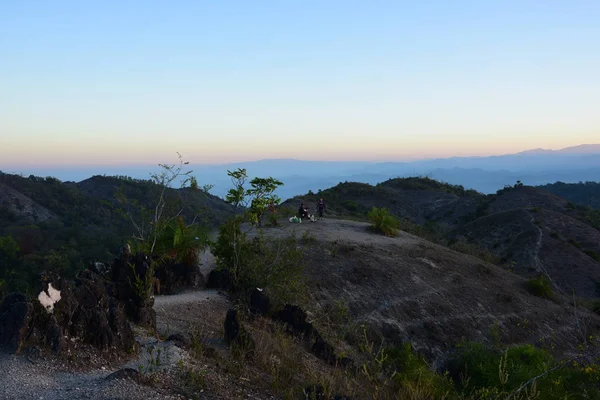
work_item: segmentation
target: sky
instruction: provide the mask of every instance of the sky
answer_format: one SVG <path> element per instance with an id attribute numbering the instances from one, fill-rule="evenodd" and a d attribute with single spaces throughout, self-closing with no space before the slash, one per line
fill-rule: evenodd
<path id="1" fill-rule="evenodd" d="M 436 157 L 501 154 L 542 147 L 552 149 L 600 141 L 600 0 L 356 1 L 352 0 L 286 1 L 158 1 L 146 0 L 60 1 L 0 0 L 0 169 L 17 166 L 100 165 L 170 162 L 178 151 L 193 163 L 221 163 L 272 158 L 389 161 Z"/>

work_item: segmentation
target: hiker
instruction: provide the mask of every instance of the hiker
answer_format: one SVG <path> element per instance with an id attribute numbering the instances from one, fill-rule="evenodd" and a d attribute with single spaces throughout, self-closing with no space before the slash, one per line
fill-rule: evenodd
<path id="1" fill-rule="evenodd" d="M 268 208 L 269 212 L 271 213 L 275 213 L 276 211 L 275 206 L 273 201 L 270 201 Z"/>
<path id="2" fill-rule="evenodd" d="M 323 218 L 323 215 L 326 208 L 323 198 L 320 198 L 320 199 L 317 205 L 318 212 L 319 218 Z"/>
<path id="3" fill-rule="evenodd" d="M 308 210 L 304 205 L 304 203 L 301 203 L 299 210 L 299 218 L 301 219 L 308 218 L 310 217 L 308 211 Z"/>

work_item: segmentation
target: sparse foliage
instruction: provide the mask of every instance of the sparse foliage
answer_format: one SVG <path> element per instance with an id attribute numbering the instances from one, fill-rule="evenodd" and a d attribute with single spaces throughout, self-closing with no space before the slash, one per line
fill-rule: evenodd
<path id="1" fill-rule="evenodd" d="M 530 293 L 536 296 L 544 298 L 549 298 L 553 295 L 552 285 L 548 278 L 543 275 L 540 275 L 536 278 L 534 278 L 527 281 L 527 288 Z"/>

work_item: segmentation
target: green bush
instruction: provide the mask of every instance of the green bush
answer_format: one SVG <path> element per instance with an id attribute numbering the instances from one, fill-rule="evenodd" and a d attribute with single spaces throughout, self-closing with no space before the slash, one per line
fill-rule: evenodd
<path id="1" fill-rule="evenodd" d="M 551 283 L 547 277 L 540 275 L 536 278 L 534 278 L 527 281 L 526 286 L 529 292 L 534 295 L 540 297 L 545 298 L 549 298 L 552 296 L 553 292 L 552 288 Z"/>
<path id="2" fill-rule="evenodd" d="M 393 382 L 400 388 L 413 387 L 417 385 L 422 388 L 427 388 L 427 392 L 434 398 L 443 398 L 454 391 L 452 381 L 445 375 L 436 373 L 422 356 L 414 352 L 410 343 L 406 343 L 402 346 L 388 347 L 385 352 L 386 357 L 384 365 L 393 371 L 392 378 Z"/>
<path id="3" fill-rule="evenodd" d="M 385 208 L 378 209 L 377 207 L 373 207 L 368 214 L 368 218 L 372 223 L 371 229 L 378 233 L 388 236 L 395 236 L 400 225 L 398 219 L 389 213 L 389 211 Z"/>
<path id="4" fill-rule="evenodd" d="M 241 230 L 242 218 L 234 218 L 220 228 L 218 239 L 213 245 L 213 253 L 217 258 L 217 267 L 222 270 L 227 270 L 231 273 L 233 280 L 233 292 L 238 295 L 243 302 L 248 302 L 252 291 L 256 288 L 267 288 L 274 302 L 282 302 L 296 301 L 304 295 L 306 288 L 303 275 L 302 253 L 297 246 L 296 239 L 292 237 L 281 239 L 266 239 L 260 235 L 251 239 Z"/>

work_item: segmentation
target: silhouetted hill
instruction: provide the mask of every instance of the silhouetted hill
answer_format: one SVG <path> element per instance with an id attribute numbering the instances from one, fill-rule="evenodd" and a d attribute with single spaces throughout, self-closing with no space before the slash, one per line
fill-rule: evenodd
<path id="1" fill-rule="evenodd" d="M 529 278 L 542 274 L 550 277 L 560 290 L 570 294 L 574 290 L 579 295 L 593 297 L 597 295 L 596 281 L 600 281 L 600 211 L 583 206 L 575 206 L 563 198 L 541 189 L 522 185 L 508 186 L 492 195 L 484 195 L 460 186 L 442 183 L 426 178 L 396 178 L 374 185 L 347 182 L 317 193 L 300 196 L 285 202 L 284 206 L 297 208 L 301 201 L 313 209 L 319 197 L 323 197 L 328 207 L 329 215 L 344 218 L 366 219 L 368 211 L 374 206 L 379 208 L 384 207 L 401 219 L 403 229 L 426 237 L 447 246 L 480 251 L 504 267 Z"/>

